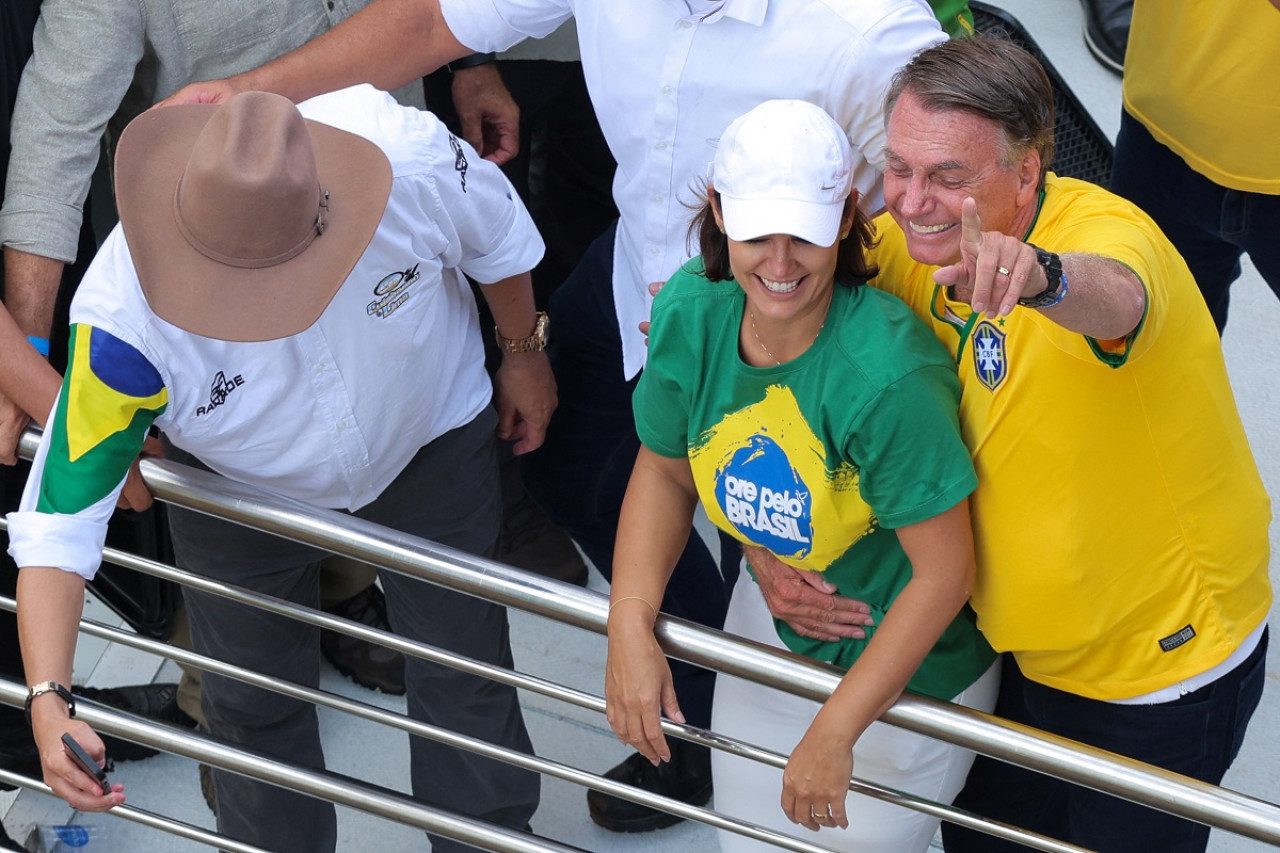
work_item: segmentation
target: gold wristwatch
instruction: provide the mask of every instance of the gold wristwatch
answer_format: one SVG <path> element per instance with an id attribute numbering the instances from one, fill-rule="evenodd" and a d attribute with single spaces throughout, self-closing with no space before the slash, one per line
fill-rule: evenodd
<path id="1" fill-rule="evenodd" d="M 543 351 L 547 345 L 548 335 L 548 315 L 544 310 L 536 313 L 536 321 L 532 334 L 525 338 L 513 339 L 504 337 L 496 325 L 494 331 L 496 343 L 503 352 L 516 354 Z"/>

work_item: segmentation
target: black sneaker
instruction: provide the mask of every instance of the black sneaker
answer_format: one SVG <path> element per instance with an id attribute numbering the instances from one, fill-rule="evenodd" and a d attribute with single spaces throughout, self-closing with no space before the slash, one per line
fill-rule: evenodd
<path id="1" fill-rule="evenodd" d="M 20 710 L 17 723 L 7 723 L 0 728 L 0 768 L 38 780 L 42 779 L 43 772 L 38 752 L 30 729 L 21 718 Z M 9 791 L 15 788 L 10 785 L 0 782 L 0 791 Z"/>
<path id="2" fill-rule="evenodd" d="M 1086 45 L 1094 57 L 1106 67 L 1118 74 L 1123 72 L 1124 60 L 1132 16 L 1133 0 L 1083 0 L 1086 22 L 1084 34 Z"/>
<path id="3" fill-rule="evenodd" d="M 496 559 L 509 565 L 529 571 L 541 576 L 585 587 L 588 580 L 588 569 L 583 559 L 567 533 L 551 525 L 548 521 L 546 526 L 535 535 L 522 541 L 514 537 L 508 538 L 508 529 L 504 526 Z"/>
<path id="4" fill-rule="evenodd" d="M 183 727 L 194 728 L 196 723 L 177 706 L 177 685 L 173 683 L 156 683 L 110 688 L 74 687 L 73 692 L 76 697 L 90 700 L 118 710 Z M 38 752 L 29 727 L 19 718 L 20 722 L 0 727 L 0 767 L 36 779 L 43 779 L 43 771 Z M 109 761 L 127 761 L 144 759 L 157 754 L 159 750 L 100 732 Z M 0 786 L 0 790 L 6 789 L 10 786 Z"/>
<path id="5" fill-rule="evenodd" d="M 691 805 L 701 806 L 709 802 L 712 792 L 709 748 L 675 739 L 669 739 L 673 759 L 656 767 L 638 752 L 604 774 L 606 778 L 669 797 Z M 587 795 L 590 817 L 596 824 L 607 830 L 626 833 L 645 832 L 672 826 L 680 822 L 683 818 L 590 789 Z"/>
<path id="6" fill-rule="evenodd" d="M 569 534 L 554 525 L 542 509 L 523 490 L 509 499 L 505 491 L 502 523 L 496 556 L 497 560 L 542 576 L 585 587 L 589 570 Z"/>
<path id="7" fill-rule="evenodd" d="M 404 678 L 404 658 L 402 654 L 384 646 L 368 642 L 334 631 L 323 630 L 321 634 L 321 650 L 325 657 L 341 673 L 366 688 L 379 690 L 390 695 L 403 695 L 406 690 Z M 362 592 L 326 610 L 329 614 L 345 618 L 380 630 L 391 631 L 387 620 L 385 598 L 381 588 L 371 585 Z"/>
<path id="8" fill-rule="evenodd" d="M 196 722 L 178 707 L 177 699 L 178 685 L 174 683 L 154 683 L 110 688 L 78 687 L 72 688 L 75 695 L 129 713 L 186 728 L 195 728 Z M 110 735 L 100 733 L 105 745 L 108 758 L 115 761 L 127 761 L 144 759 L 157 754 L 158 750 Z"/>

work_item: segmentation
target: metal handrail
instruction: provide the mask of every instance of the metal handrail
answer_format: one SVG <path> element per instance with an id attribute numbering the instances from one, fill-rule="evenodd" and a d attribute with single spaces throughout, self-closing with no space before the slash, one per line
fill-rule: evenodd
<path id="1" fill-rule="evenodd" d="M 164 460 L 143 459 L 142 476 L 159 499 L 371 563 L 494 602 L 526 610 L 604 634 L 608 608 L 600 595 L 341 514 Z M 885 722 L 1183 817 L 1263 841 L 1280 844 L 1280 806 L 949 703 L 906 694 L 882 717 Z M 663 615 L 654 627 L 664 651 L 671 656 L 818 701 L 827 698 L 842 675 L 836 668 Z M 22 438 L 22 453 L 31 455 L 38 439 L 31 429 Z"/>
<path id="2" fill-rule="evenodd" d="M 127 805 L 112 807 L 111 815 L 213 847 L 218 847 L 226 853 L 271 853 L 262 848 L 226 837 L 190 824 Z M 11 771 L 0 768 L 0 782 L 45 794 L 55 796 L 53 790 L 42 782 Z M 0 680 L 0 684 L 12 684 L 5 680 Z"/>
<path id="3" fill-rule="evenodd" d="M 81 630 L 88 635 L 154 654 L 310 703 L 332 709 L 495 760 L 625 798 L 798 853 L 832 853 L 828 848 L 791 837 L 758 825 L 632 787 L 549 759 L 536 757 L 415 720 L 386 709 L 263 674 L 89 620 L 82 620 Z M 412 643 L 403 650 L 444 664 L 525 687 L 603 711 L 603 699 L 451 654 L 424 644 Z M 148 721 L 101 706 L 107 713 L 105 731 L 155 747 L 277 784 L 288 783 L 287 778 L 261 777 L 236 761 L 224 764 L 225 754 L 213 753 L 212 757 L 173 747 L 164 731 L 156 738 L 138 735 Z M 265 609 L 312 623 L 325 614 L 273 598 L 237 591 L 229 596 L 242 600 L 260 599 Z M 0 700 L 21 706 L 25 686 L 0 679 Z M 933 803 L 890 789 L 876 788 L 872 794 L 881 798 L 917 802 L 919 808 L 942 808 Z M 719 739 L 699 729 L 677 732 L 688 739 L 711 744 Z M 0 609 L 15 610 L 14 600 L 0 595 Z M 80 711 L 89 706 L 87 700 L 77 700 L 77 716 L 90 719 Z M 129 716 L 134 724 L 117 730 L 116 723 Z M 170 570 L 176 581 L 185 572 Z M 213 744 L 211 737 L 192 736 Z"/>
<path id="4" fill-rule="evenodd" d="M 497 853 L 586 853 L 578 848 L 429 806 L 404 794 L 362 782 L 331 771 L 302 768 L 241 746 L 229 746 L 209 737 L 119 711 L 89 700 L 77 700 L 76 717 L 102 730 L 168 752 L 190 758 L 246 776 L 409 825 Z M 0 678 L 0 701 L 20 707 L 25 699 L 26 687 Z"/>
<path id="5" fill-rule="evenodd" d="M 560 779 L 800 853 L 830 853 L 827 848 L 784 835 L 750 822 L 726 817 L 718 813 L 552 761 L 519 753 L 411 719 L 378 707 L 266 675 L 93 621 L 81 620 L 82 633 L 231 678 L 449 745 Z M 108 547 L 103 554 L 109 562 L 330 630 L 336 630 L 450 667 L 604 714 L 606 702 L 602 697 L 522 673 L 461 656 L 381 630 L 272 597 L 213 580 Z M 849 790 L 929 814 L 1049 853 L 1091 853 L 1086 849 L 855 777 Z M 787 756 L 699 728 L 663 720 L 663 727 L 669 734 L 780 768 L 786 765 Z M 16 611 L 16 601 L 0 595 L 0 610 Z M 0 681 L 17 689 L 21 693 L 23 685 Z M 147 743 L 163 750 L 163 744 Z M 7 699 L 0 690 L 0 702 Z"/>

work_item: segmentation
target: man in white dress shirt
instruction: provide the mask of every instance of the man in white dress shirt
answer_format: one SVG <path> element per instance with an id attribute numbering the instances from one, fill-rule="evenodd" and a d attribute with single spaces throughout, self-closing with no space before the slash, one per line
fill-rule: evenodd
<path id="1" fill-rule="evenodd" d="M 71 357 L 61 394 L 39 448 L 21 510 L 10 515 L 11 552 L 19 566 L 19 621 L 33 728 L 50 786 L 79 810 L 102 810 L 124 802 L 123 784 L 105 791 L 70 762 L 57 740 L 68 731 L 101 761 L 102 740 L 75 716 L 68 690 L 84 582 L 98 567 L 107 517 L 148 428 L 158 426 L 174 448 L 170 456 L 294 498 L 477 553 L 492 551 L 501 516 L 493 432 L 537 447 L 556 398 L 545 354 L 545 320 L 535 315 L 528 271 L 542 255 L 542 242 L 507 179 L 431 116 L 364 85 L 294 105 L 277 95 L 247 92 L 218 107 L 203 105 L 150 110 L 132 123 L 121 138 L 116 175 L 122 224 L 106 240 L 71 306 Z M 200 574 L 315 607 L 320 551 L 187 510 L 171 516 L 178 563 Z M 186 593 L 196 651 L 312 687 L 319 679 L 318 629 L 205 594 Z M 438 807 L 524 830 L 538 803 L 537 775 L 411 737 L 414 796 Z M 400 634 L 496 664 L 511 665 L 505 610 L 494 605 L 385 571 L 390 622 Z M 324 767 L 314 706 L 209 673 L 202 700 L 213 734 L 307 767 Z M 332 804 L 225 772 L 216 772 L 220 832 L 270 850 L 314 852 L 335 849 L 336 823 Z M 411 657 L 406 665 L 409 714 L 417 719 L 527 752 L 531 751 L 514 690 Z M 461 273 L 481 283 L 507 354 L 496 376 L 495 416 L 472 295 Z M 435 851 L 471 849 L 445 839 L 434 839 Z"/>

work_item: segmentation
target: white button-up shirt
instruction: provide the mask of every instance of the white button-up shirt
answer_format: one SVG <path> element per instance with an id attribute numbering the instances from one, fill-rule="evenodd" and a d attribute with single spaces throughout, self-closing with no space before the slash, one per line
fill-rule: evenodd
<path id="1" fill-rule="evenodd" d="M 86 274 L 71 308 L 74 342 L 64 387 L 42 440 L 20 511 L 9 515 L 11 551 L 19 566 L 56 566 L 91 578 L 99 563 L 105 528 L 129 465 L 152 422 L 179 446 L 226 476 L 324 507 L 355 510 L 377 498 L 425 443 L 475 418 L 491 399 L 473 295 L 458 270 L 481 282 L 494 282 L 533 268 L 544 248 L 527 212 L 500 171 L 447 131 L 433 115 L 399 105 L 370 86 L 358 86 L 300 104 L 304 116 L 365 136 L 382 148 L 392 164 L 393 186 L 378 231 L 318 321 L 297 335 L 270 341 L 232 342 L 201 337 L 173 326 L 151 312 L 139 284 L 122 230 L 113 230 Z"/>
<path id="2" fill-rule="evenodd" d="M 649 316 L 649 282 L 664 281 L 699 249 L 687 241 L 694 184 L 705 176 L 719 136 L 733 119 L 772 97 L 803 99 L 823 107 L 844 126 L 862 159 L 854 178 L 868 211 L 881 207 L 879 178 L 885 141 L 882 102 L 893 73 L 920 50 L 946 38 L 929 6 L 919 0 L 728 0 L 704 17 L 682 0 L 440 0 L 445 19 L 459 41 L 476 51 L 501 50 L 528 36 L 543 37 L 571 16 L 576 19 L 584 74 L 602 130 L 618 164 L 612 192 L 620 214 L 612 282 L 628 379 L 643 367 L 646 349 L 637 325 Z"/>

